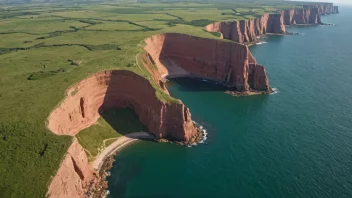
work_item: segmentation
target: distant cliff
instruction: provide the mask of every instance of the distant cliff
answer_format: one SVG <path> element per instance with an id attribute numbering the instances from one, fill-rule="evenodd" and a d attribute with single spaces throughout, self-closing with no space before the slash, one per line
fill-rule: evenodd
<path id="1" fill-rule="evenodd" d="M 303 5 L 303 8 L 317 8 L 320 14 L 324 15 L 333 14 L 338 14 L 339 12 L 338 6 L 334 6 L 333 3 L 319 3 L 315 4 Z"/>
<path id="2" fill-rule="evenodd" d="M 263 35 L 269 33 L 281 34 L 285 34 L 286 30 L 283 21 L 283 15 L 279 13 L 273 14 L 265 14 L 255 19 L 242 20 L 238 21 L 226 22 L 215 22 L 205 27 L 207 31 L 214 32 L 219 32 L 222 34 L 223 38 L 235 41 L 236 42 L 243 43 L 256 41 L 257 36 Z"/>
<path id="3" fill-rule="evenodd" d="M 320 14 L 318 8 L 302 8 L 300 9 L 291 9 L 280 11 L 283 16 L 285 25 L 307 25 L 322 24 Z"/>
<path id="4" fill-rule="evenodd" d="M 331 3 L 322 3 L 318 4 L 303 5 L 303 8 L 299 8 L 282 10 L 278 10 L 277 13 L 269 14 L 265 14 L 257 18 L 237 21 L 223 22 L 215 22 L 206 26 L 205 29 L 210 32 L 217 32 L 221 33 L 222 38 L 231 40 L 236 42 L 243 43 L 251 43 L 256 41 L 258 36 L 261 36 L 269 33 L 272 34 L 286 34 L 285 25 L 316 25 L 323 24 L 321 20 L 321 15 L 336 13 L 339 13 L 338 8 Z"/>

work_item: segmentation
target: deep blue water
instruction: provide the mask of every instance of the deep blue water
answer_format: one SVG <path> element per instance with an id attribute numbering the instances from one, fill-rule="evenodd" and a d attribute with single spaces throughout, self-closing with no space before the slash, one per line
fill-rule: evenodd
<path id="1" fill-rule="evenodd" d="M 278 93 L 273 95 L 244 97 L 234 97 L 224 94 L 221 87 L 199 81 L 183 79 L 172 81 L 168 86 L 172 95 L 182 100 L 191 110 L 193 119 L 203 124 L 209 133 L 207 143 L 190 148 L 168 144 L 145 142 L 135 144 L 121 151 L 116 157 L 116 161 L 111 171 L 112 175 L 108 177 L 110 197 L 147 198 L 242 197 L 352 197 L 352 60 L 352 9 L 340 7 L 341 14 L 323 17 L 324 22 L 336 24 L 338 26 L 324 26 L 297 28 L 288 28 L 292 32 L 300 32 L 304 35 L 280 36 L 269 37 L 266 44 L 253 46 L 250 48 L 259 63 L 265 66 L 269 77 L 271 86 L 278 89 Z"/>

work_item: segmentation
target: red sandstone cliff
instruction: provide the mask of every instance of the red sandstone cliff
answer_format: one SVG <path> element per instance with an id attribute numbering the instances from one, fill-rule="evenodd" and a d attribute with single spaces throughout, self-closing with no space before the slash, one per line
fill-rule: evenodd
<path id="1" fill-rule="evenodd" d="M 282 34 L 287 33 L 283 21 L 283 16 L 280 14 L 265 14 L 255 19 L 251 19 L 238 21 L 228 22 L 215 22 L 205 27 L 207 31 L 214 32 L 219 32 L 223 34 L 223 38 L 231 40 L 237 42 L 241 43 L 250 42 L 257 40 L 257 36 L 263 35 L 267 33 L 273 33 Z"/>
<path id="2" fill-rule="evenodd" d="M 263 66 L 256 64 L 256 61 L 250 52 L 247 46 L 238 43 L 209 39 L 174 33 L 168 33 L 151 36 L 145 40 L 146 44 L 144 48 L 149 54 L 158 69 L 160 76 L 164 77 L 168 76 L 168 78 L 186 76 L 195 77 L 220 82 L 238 91 L 244 92 L 251 91 L 263 91 L 270 92 L 270 88 L 265 69 Z"/>
<path id="3" fill-rule="evenodd" d="M 48 197 L 54 198 L 71 197 L 85 197 L 85 190 L 89 184 L 90 181 L 94 178 L 92 169 L 88 162 L 88 159 L 84 150 L 76 140 L 71 144 L 68 150 L 66 155 L 57 173 L 53 178 L 49 187 L 48 192 Z"/>
<path id="4" fill-rule="evenodd" d="M 147 126 L 150 132 L 155 134 L 159 138 L 170 138 L 182 141 L 191 141 L 195 135 L 196 130 L 192 122 L 189 110 L 181 103 L 169 103 L 160 101 L 157 97 L 156 91 L 149 81 L 133 72 L 121 70 L 113 70 L 109 71 L 99 72 L 92 76 L 80 82 L 68 90 L 68 94 L 64 101 L 53 111 L 48 119 L 48 126 L 51 131 L 59 135 L 75 135 L 81 130 L 88 127 L 96 122 L 100 115 L 99 113 L 108 108 L 115 107 L 119 107 L 123 108 L 128 107 L 133 108 L 140 120 L 143 124 Z"/>
<path id="5" fill-rule="evenodd" d="M 338 13 L 338 7 L 331 4 L 328 3 L 324 4 L 320 4 L 304 5 L 304 8 L 289 9 L 285 10 L 280 10 L 275 14 L 265 14 L 255 19 L 242 20 L 238 21 L 226 22 L 215 22 L 206 26 L 205 29 L 210 32 L 218 32 L 222 34 L 222 38 L 231 40 L 236 42 L 243 43 L 250 43 L 256 41 L 257 37 L 268 33 L 281 34 L 285 34 L 286 32 L 285 25 L 315 25 L 322 24 L 321 19 L 321 14 Z"/>
<path id="6" fill-rule="evenodd" d="M 128 107 L 134 109 L 141 122 L 146 125 L 151 133 L 160 138 L 166 138 L 189 142 L 194 141 L 197 136 L 197 131 L 191 119 L 191 115 L 188 109 L 181 102 L 177 103 L 171 103 L 160 101 L 158 97 L 155 89 L 148 80 L 130 71 L 120 70 L 112 70 L 97 73 L 71 87 L 67 92 L 67 96 L 64 100 L 50 115 L 48 119 L 48 128 L 53 132 L 59 135 L 68 135 L 73 136 L 81 130 L 90 126 L 95 123 L 100 116 L 100 113 L 109 108 L 115 107 L 119 107 L 123 108 Z M 48 190 L 48 197 L 86 197 L 87 189 L 98 182 L 93 174 L 94 172 L 88 161 L 85 151 L 76 140 L 75 140 L 69 148 L 65 157 L 51 183 Z M 169 94 L 166 92 L 158 94 Z M 155 76 L 156 80 L 159 77 Z"/>
<path id="7" fill-rule="evenodd" d="M 320 14 L 318 10 L 318 8 L 303 8 L 299 9 L 290 9 L 281 11 L 282 14 L 284 19 L 284 24 L 287 25 L 302 25 L 306 24 L 307 25 L 322 24 Z"/>

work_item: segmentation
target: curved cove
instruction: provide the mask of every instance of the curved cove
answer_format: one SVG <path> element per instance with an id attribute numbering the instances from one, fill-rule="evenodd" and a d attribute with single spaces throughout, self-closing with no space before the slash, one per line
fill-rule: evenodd
<path id="1" fill-rule="evenodd" d="M 352 89 L 351 67 L 347 64 L 352 54 L 350 44 L 352 40 L 348 33 L 352 30 L 349 20 L 352 16 L 352 9 L 341 8 L 341 14 L 324 17 L 324 22 L 337 24 L 337 26 L 322 26 L 298 28 L 288 28 L 290 32 L 299 32 L 305 34 L 290 36 L 272 36 L 267 39 L 267 44 L 252 46 L 250 50 L 260 63 L 265 65 L 272 85 L 280 92 L 273 95 L 260 95 L 249 97 L 234 97 L 224 94 L 223 90 L 209 89 L 207 83 L 187 79 L 171 81 L 168 85 L 168 90 L 174 97 L 179 98 L 191 109 L 193 119 L 205 126 L 209 136 L 206 144 L 190 148 L 169 144 L 160 144 L 144 142 L 132 146 L 122 151 L 116 156 L 114 165 L 108 178 L 110 197 L 161 197 L 257 197 L 333 197 L 352 196 L 352 184 L 349 177 L 351 171 L 350 160 L 352 136 L 350 132 L 352 125 Z"/>

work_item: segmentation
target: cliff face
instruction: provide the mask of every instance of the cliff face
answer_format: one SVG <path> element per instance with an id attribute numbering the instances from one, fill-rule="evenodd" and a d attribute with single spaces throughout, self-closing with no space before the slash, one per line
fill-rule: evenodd
<path id="1" fill-rule="evenodd" d="M 318 4 L 304 5 L 303 8 L 282 10 L 275 14 L 265 14 L 255 19 L 251 19 L 238 21 L 226 22 L 215 22 L 206 26 L 205 29 L 210 32 L 218 32 L 222 34 L 222 38 L 231 40 L 236 42 L 243 43 L 248 43 L 256 41 L 257 37 L 268 33 L 281 34 L 286 33 L 285 25 L 315 25 L 322 24 L 321 19 L 321 15 L 335 13 L 339 13 L 338 8 L 331 3 L 322 3 Z"/>
<path id="2" fill-rule="evenodd" d="M 160 101 L 156 95 L 156 91 L 152 86 L 148 80 L 130 71 L 118 70 L 99 72 L 92 76 L 80 82 L 68 90 L 68 94 L 64 101 L 53 111 L 48 120 L 48 126 L 51 131 L 59 135 L 75 135 L 81 130 L 95 123 L 100 116 L 100 112 L 112 107 L 118 107 L 122 108 L 129 107 L 134 110 L 143 124 L 147 126 L 150 132 L 161 138 L 170 138 L 182 141 L 191 141 L 196 134 L 196 130 L 192 122 L 189 110 L 181 103 L 165 103 Z"/>
<path id="3" fill-rule="evenodd" d="M 290 9 L 281 11 L 282 14 L 284 19 L 284 24 L 287 25 L 296 25 L 311 24 L 309 25 L 316 24 L 322 24 L 320 14 L 318 8 L 304 8 L 300 9 Z"/>
<path id="4" fill-rule="evenodd" d="M 316 4 L 302 5 L 304 6 L 302 7 L 307 9 L 310 8 L 317 8 L 319 12 L 319 14 L 325 15 L 332 14 L 337 14 L 339 13 L 338 6 L 334 6 L 333 3 L 320 3 Z"/>
<path id="5" fill-rule="evenodd" d="M 215 22 L 205 27 L 207 31 L 214 32 L 219 32 L 223 34 L 223 38 L 232 40 L 239 43 L 252 42 L 256 40 L 258 36 L 263 35 L 267 33 L 275 33 L 282 34 L 287 33 L 283 21 L 283 16 L 280 14 L 265 14 L 255 19 L 251 19 L 238 21 L 228 22 Z"/>
<path id="6" fill-rule="evenodd" d="M 251 54 L 247 46 L 231 42 L 209 39 L 195 37 L 187 35 L 172 33 L 167 33 L 153 36 L 145 40 L 146 44 L 145 49 L 156 65 L 161 76 L 170 78 L 175 77 L 188 76 L 211 80 L 220 82 L 238 91 L 246 92 L 249 91 L 271 91 L 264 67 L 257 64 L 254 58 Z"/>
<path id="7" fill-rule="evenodd" d="M 85 189 L 89 183 L 93 178 L 93 171 L 88 163 L 88 159 L 85 152 L 76 139 L 71 145 L 68 150 L 66 155 L 57 173 L 53 179 L 49 187 L 48 193 L 48 197 L 56 198 L 65 197 L 84 197 Z"/>

